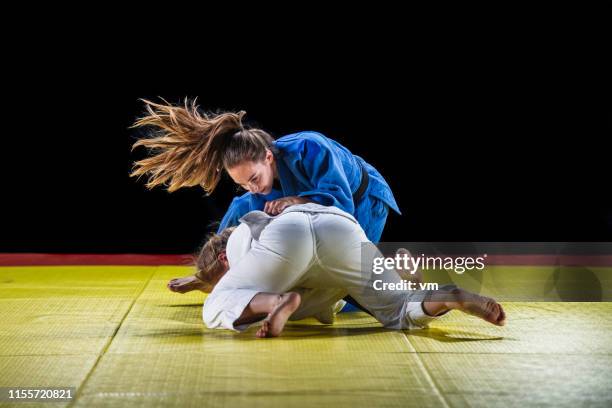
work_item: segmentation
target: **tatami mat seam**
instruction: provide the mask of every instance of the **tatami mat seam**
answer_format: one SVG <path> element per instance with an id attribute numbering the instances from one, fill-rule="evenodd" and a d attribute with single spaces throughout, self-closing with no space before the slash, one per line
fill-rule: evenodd
<path id="1" fill-rule="evenodd" d="M 124 314 L 111 336 L 102 349 L 92 367 L 87 374 L 76 391 L 75 396 L 66 407 L 72 407 L 78 400 L 81 394 L 81 392 L 85 387 L 88 381 L 98 366 L 101 360 L 106 354 L 107 351 L 110 347 L 116 335 L 122 326 L 125 320 L 130 313 L 132 309 L 149 284 L 155 274 L 159 268 L 159 266 L 155 267 L 151 267 L 151 272 L 138 293 L 134 296 L 130 305 Z"/>
<path id="2" fill-rule="evenodd" d="M 442 391 L 434 380 L 426 366 L 422 360 L 419 354 L 414 347 L 410 341 L 407 334 L 404 332 L 401 333 L 406 342 L 415 352 L 415 356 L 420 368 L 424 375 L 424 377 L 431 386 L 438 396 L 440 400 L 445 408 L 450 408 L 450 405 Z"/>

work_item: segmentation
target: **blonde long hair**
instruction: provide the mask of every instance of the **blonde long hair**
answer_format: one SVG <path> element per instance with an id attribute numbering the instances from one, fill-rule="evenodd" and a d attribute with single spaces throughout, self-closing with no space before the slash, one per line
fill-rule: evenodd
<path id="1" fill-rule="evenodd" d="M 206 283 L 212 291 L 212 288 L 221 277 L 221 266 L 219 262 L 219 254 L 226 249 L 227 243 L 232 232 L 234 231 L 235 227 L 229 227 L 218 233 L 211 233 L 195 258 L 196 277 Z"/>
<path id="2" fill-rule="evenodd" d="M 273 144 L 274 139 L 265 131 L 255 128 L 245 128 L 242 121 L 245 111 L 210 114 L 202 112 L 194 100 L 186 98 L 183 105 L 173 105 L 165 101 L 158 103 L 142 99 L 146 107 L 146 115 L 135 121 L 133 128 L 148 128 L 153 130 L 148 136 L 133 143 L 132 150 L 141 145 L 148 149 L 149 157 L 135 162 L 131 177 L 148 176 L 146 187 L 151 188 L 161 185 L 167 186 L 169 193 L 184 187 L 200 185 L 207 193 L 212 193 L 220 181 L 222 169 L 230 168 L 244 161 L 262 161 L 265 157 L 267 148 L 275 152 Z"/>

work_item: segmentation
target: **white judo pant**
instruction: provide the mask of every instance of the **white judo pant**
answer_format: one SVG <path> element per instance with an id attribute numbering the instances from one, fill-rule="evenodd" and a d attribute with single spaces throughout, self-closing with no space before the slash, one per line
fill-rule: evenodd
<path id="1" fill-rule="evenodd" d="M 207 327 L 244 330 L 248 325 L 234 326 L 234 322 L 239 318 L 253 297 L 259 292 L 280 293 L 297 290 L 302 296 L 301 305 L 291 319 L 299 319 L 330 311 L 338 301 L 349 294 L 387 328 L 404 329 L 423 327 L 434 318 L 425 314 L 422 308 L 423 292 L 404 290 L 375 290 L 372 284 L 374 279 L 380 279 L 381 275 L 374 275 L 368 267 L 362 268 L 362 261 L 368 263 L 372 256 L 380 256 L 373 244 L 369 243 L 363 230 L 352 216 L 334 207 L 326 207 L 311 203 L 290 207 L 277 217 L 271 217 L 262 212 L 252 212 L 243 217 L 242 223 L 232 234 L 228 242 L 227 251 L 230 268 L 206 299 L 203 311 L 203 318 Z M 400 282 L 401 278 L 394 272 L 383 277 L 385 282 Z"/>

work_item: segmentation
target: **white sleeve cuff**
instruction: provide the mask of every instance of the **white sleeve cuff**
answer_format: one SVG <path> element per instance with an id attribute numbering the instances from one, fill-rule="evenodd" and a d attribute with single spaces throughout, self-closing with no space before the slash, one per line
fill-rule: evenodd
<path id="1" fill-rule="evenodd" d="M 423 308 L 423 301 L 418 302 L 409 302 L 407 309 L 407 317 L 409 321 L 409 328 L 426 328 L 430 322 L 442 316 L 448 312 L 445 312 L 437 316 L 431 316 L 426 313 Z"/>
<path id="2" fill-rule="evenodd" d="M 249 289 L 237 289 L 235 290 L 224 290 L 215 292 L 215 290 L 208 296 L 204 304 L 203 313 L 203 318 L 205 325 L 209 328 L 223 328 L 238 331 L 242 331 L 247 329 L 252 323 L 234 326 L 234 322 L 240 317 L 252 299 L 260 291 Z"/>

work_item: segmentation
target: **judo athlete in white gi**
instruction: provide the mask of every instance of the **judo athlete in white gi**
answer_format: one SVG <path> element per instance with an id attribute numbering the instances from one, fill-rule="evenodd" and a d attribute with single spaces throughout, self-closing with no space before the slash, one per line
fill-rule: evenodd
<path id="1" fill-rule="evenodd" d="M 256 321 L 265 320 L 257 333 L 257 337 L 273 337 L 281 334 L 287 319 L 297 320 L 310 316 L 331 316 L 339 301 L 348 294 L 358 301 L 385 327 L 395 329 L 409 329 L 425 327 L 430 321 L 452 309 L 456 309 L 478 316 L 493 324 L 504 325 L 505 317 L 502 307 L 492 299 L 473 294 L 457 288 L 444 291 L 376 290 L 372 284 L 375 279 L 383 279 L 386 283 L 400 282 L 401 278 L 395 271 L 376 276 L 369 267 L 361 267 L 378 254 L 376 247 L 369 242 L 363 230 L 352 216 L 337 208 L 310 203 L 288 207 L 278 216 L 272 217 L 260 211 L 250 212 L 241 218 L 241 224 L 229 236 L 225 253 L 226 259 L 217 278 L 209 279 L 212 290 L 204 303 L 203 318 L 208 328 L 223 328 L 241 331 Z"/>

